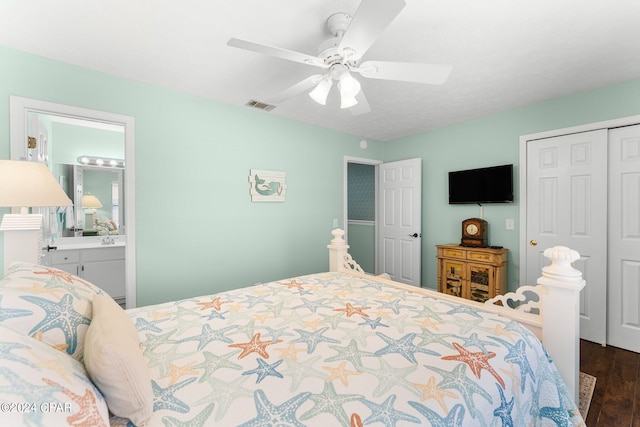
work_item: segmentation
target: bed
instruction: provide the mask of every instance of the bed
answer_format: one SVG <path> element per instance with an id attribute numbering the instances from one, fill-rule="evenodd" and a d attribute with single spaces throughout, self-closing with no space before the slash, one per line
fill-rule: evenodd
<path id="1" fill-rule="evenodd" d="M 0 419 L 3 425 L 150 426 L 214 425 L 219 426 L 398 426 L 421 425 L 444 426 L 585 425 L 574 402 L 574 394 L 555 364 L 555 354 L 539 342 L 535 317 L 530 307 L 542 308 L 543 298 L 516 311 L 491 304 L 475 305 L 363 273 L 349 255 L 340 230 L 330 244 L 330 271 L 264 283 L 221 293 L 123 311 L 113 300 L 91 284 L 57 269 L 25 263 L 14 264 L 0 283 L 0 350 L 4 362 L 0 368 Z M 561 256 L 564 267 L 554 263 L 553 280 L 568 284 L 560 278 L 571 260 Z M 512 306 L 522 295 L 511 295 L 493 303 Z"/>

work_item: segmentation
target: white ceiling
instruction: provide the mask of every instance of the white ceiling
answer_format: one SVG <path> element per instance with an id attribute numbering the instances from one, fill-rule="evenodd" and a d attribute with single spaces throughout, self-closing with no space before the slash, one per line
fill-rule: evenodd
<path id="1" fill-rule="evenodd" d="M 332 95 L 324 108 L 303 94 L 261 114 L 277 115 L 364 137 L 383 141 L 547 99 L 640 77 L 640 0 L 407 0 L 407 5 L 362 59 L 450 64 L 454 67 L 448 81 L 442 87 L 369 79 L 358 76 L 373 112 L 358 117 L 340 108 Z M 329 36 L 324 26 L 328 16 L 337 12 L 355 13 L 361 0 L 188 0 L 1 0 L 0 5 L 0 44 L 82 67 L 240 106 L 251 99 L 262 100 L 317 72 L 317 68 L 226 46 L 227 39 L 235 37 L 315 55 L 318 45 Z"/>

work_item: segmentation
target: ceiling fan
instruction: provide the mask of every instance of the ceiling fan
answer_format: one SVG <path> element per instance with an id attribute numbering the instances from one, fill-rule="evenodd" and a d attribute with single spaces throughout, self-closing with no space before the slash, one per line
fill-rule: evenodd
<path id="1" fill-rule="evenodd" d="M 324 106 L 330 90 L 336 81 L 340 94 L 342 108 L 349 108 L 354 115 L 368 113 L 370 109 L 359 82 L 351 73 L 357 73 L 366 78 L 412 82 L 426 84 L 443 84 L 447 79 L 452 69 L 452 65 L 427 64 L 368 60 L 360 63 L 362 57 L 406 5 L 405 0 L 362 0 L 355 14 L 337 13 L 330 16 L 326 23 L 328 30 L 334 36 L 320 44 L 318 57 L 316 56 L 231 37 L 227 45 L 321 68 L 324 72 L 310 76 L 266 100 L 269 104 L 278 104 L 313 88 L 309 93 L 310 98 Z"/>

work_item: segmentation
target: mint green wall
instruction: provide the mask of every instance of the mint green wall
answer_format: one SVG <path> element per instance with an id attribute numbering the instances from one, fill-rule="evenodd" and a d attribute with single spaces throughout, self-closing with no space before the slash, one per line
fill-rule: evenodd
<path id="1" fill-rule="evenodd" d="M 114 77 L 9 49 L 0 46 L 0 158 L 9 159 L 9 96 L 14 95 L 133 116 L 135 120 L 136 171 L 137 290 L 138 306 L 213 292 L 304 273 L 326 271 L 328 264 L 327 246 L 334 217 L 342 227 L 343 210 L 343 156 L 382 157 L 382 143 L 370 140 L 368 150 L 358 148 L 361 138 L 279 118 L 269 113 L 225 105 L 214 101 Z M 288 187 L 285 203 L 250 203 L 248 177 L 250 168 L 285 171 Z"/>
<path id="2" fill-rule="evenodd" d="M 55 163 L 70 164 L 77 164 L 77 157 L 84 155 L 121 159 L 125 158 L 124 149 L 124 133 L 108 130 L 91 128 L 80 126 L 54 122 L 52 128 L 52 134 L 55 139 L 55 143 L 53 143 L 53 160 Z"/>
<path id="3" fill-rule="evenodd" d="M 501 204 L 489 204 L 484 206 L 484 217 L 489 223 L 489 241 L 491 245 L 500 245 L 510 249 L 509 258 L 509 289 L 514 290 L 519 284 L 519 198 L 517 192 L 519 184 L 519 137 L 528 134 L 640 114 L 640 79 L 630 81 L 518 108 L 403 138 L 387 143 L 384 161 L 390 161 L 416 157 L 423 157 L 423 211 L 422 282 L 425 287 L 436 287 L 437 273 L 436 244 L 459 242 L 461 230 L 460 222 L 465 218 L 479 216 L 478 205 L 447 205 L 447 172 L 451 170 L 480 167 L 510 163 L 514 163 L 514 184 L 516 191 L 516 203 L 507 205 Z M 516 231 L 505 231 L 505 221 L 508 217 L 516 220 Z"/>
<path id="4" fill-rule="evenodd" d="M 142 305 L 211 292 L 302 273 L 326 270 L 328 259 L 326 249 L 333 218 L 343 218 L 343 155 L 390 161 L 414 157 L 423 157 L 423 285 L 435 287 L 436 269 L 435 244 L 459 241 L 460 220 L 480 213 L 475 206 L 448 206 L 446 196 L 446 172 L 453 169 L 508 163 L 516 164 L 516 189 L 518 184 L 518 139 L 520 135 L 631 115 L 640 114 L 640 79 L 515 109 L 384 143 L 371 141 L 366 152 L 358 147 L 361 138 L 279 118 L 275 116 L 110 76 L 1 47 L 0 51 L 0 140 L 0 158 L 9 158 L 9 94 L 134 116 L 136 131 L 136 201 L 138 305 Z M 490 224 L 490 242 L 510 248 L 510 289 L 518 285 L 518 207 L 520 201 L 516 195 L 516 204 L 485 206 L 484 215 Z M 287 199 L 285 203 L 250 203 L 247 178 L 250 168 L 280 170 L 287 172 Z M 504 231 L 505 218 L 516 219 L 516 231 Z"/>

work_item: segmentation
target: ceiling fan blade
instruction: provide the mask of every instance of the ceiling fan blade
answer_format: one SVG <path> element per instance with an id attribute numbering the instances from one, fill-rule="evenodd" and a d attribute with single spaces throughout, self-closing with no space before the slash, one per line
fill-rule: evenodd
<path id="1" fill-rule="evenodd" d="M 395 62 L 379 61 L 366 61 L 357 68 L 353 70 L 358 72 L 363 76 L 367 78 L 413 82 L 427 84 L 443 84 L 447 79 L 451 72 L 453 67 L 450 65 L 428 64 Z"/>
<path id="2" fill-rule="evenodd" d="M 317 85 L 324 76 L 320 74 L 316 74 L 311 76 L 310 76 L 299 82 L 282 91 L 267 98 L 265 101 L 270 104 L 279 104 L 306 91 L 307 91 Z"/>
<path id="3" fill-rule="evenodd" d="M 253 42 L 241 39 L 231 38 L 226 44 L 230 46 L 247 50 L 292 61 L 324 68 L 329 68 L 323 61 L 316 57 L 302 53 L 294 51 Z"/>
<path id="4" fill-rule="evenodd" d="M 349 109 L 352 115 L 356 116 L 364 114 L 371 112 L 370 106 L 362 90 L 355 96 L 358 103 Z"/>
<path id="5" fill-rule="evenodd" d="M 347 49 L 354 52 L 354 56 L 348 58 L 356 60 L 363 56 L 364 54 L 406 5 L 405 0 L 363 0 L 354 15 L 351 22 L 338 47 L 338 51 L 342 53 Z"/>

